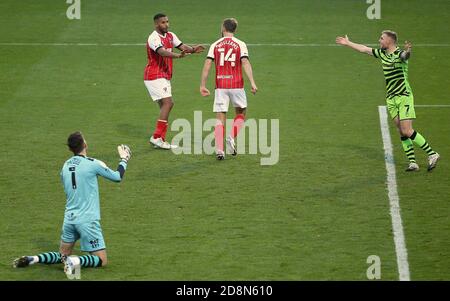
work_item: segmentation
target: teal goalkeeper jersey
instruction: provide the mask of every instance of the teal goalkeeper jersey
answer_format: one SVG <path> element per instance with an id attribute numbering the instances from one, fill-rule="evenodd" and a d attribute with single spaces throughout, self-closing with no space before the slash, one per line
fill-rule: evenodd
<path id="1" fill-rule="evenodd" d="M 65 162 L 60 174 L 67 200 L 66 203 L 64 222 L 71 224 L 78 224 L 100 220 L 100 207 L 99 200 L 98 175 L 115 182 L 120 182 L 126 169 L 127 163 L 121 161 L 116 172 L 107 167 L 106 164 L 99 160 L 79 155 L 75 155 Z"/>

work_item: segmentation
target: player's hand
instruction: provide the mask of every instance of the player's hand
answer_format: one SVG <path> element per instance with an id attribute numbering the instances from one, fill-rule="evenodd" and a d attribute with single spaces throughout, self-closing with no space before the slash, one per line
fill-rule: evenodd
<path id="1" fill-rule="evenodd" d="M 252 84 L 251 87 L 251 92 L 255 95 L 257 93 L 258 89 L 256 85 L 254 84 Z"/>
<path id="2" fill-rule="evenodd" d="M 130 159 L 132 154 L 130 148 L 126 145 L 122 144 L 117 147 L 120 158 L 127 163 L 129 159 Z"/>
<path id="3" fill-rule="evenodd" d="M 205 87 L 200 87 L 200 92 L 203 97 L 209 96 L 210 95 L 210 91 Z"/>
<path id="4" fill-rule="evenodd" d="M 184 51 L 182 51 L 178 54 L 180 55 L 176 57 L 178 58 L 182 58 L 188 55 L 188 53 L 187 52 L 183 50 Z"/>
<path id="5" fill-rule="evenodd" d="M 336 39 L 336 44 L 344 45 L 345 46 L 349 44 L 349 39 L 347 35 L 346 35 L 343 37 L 338 36 Z"/>
<path id="6" fill-rule="evenodd" d="M 405 41 L 404 48 L 404 49 L 406 52 L 410 52 L 412 48 L 412 46 L 411 42 L 407 41 Z"/>
<path id="7" fill-rule="evenodd" d="M 204 51 L 205 49 L 206 48 L 202 45 L 196 45 L 194 46 L 193 47 L 193 52 L 191 53 L 200 53 Z"/>

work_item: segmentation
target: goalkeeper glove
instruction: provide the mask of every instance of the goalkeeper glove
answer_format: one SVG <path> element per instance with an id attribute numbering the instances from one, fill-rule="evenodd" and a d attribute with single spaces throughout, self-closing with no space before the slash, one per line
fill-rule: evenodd
<path id="1" fill-rule="evenodd" d="M 124 161 L 126 164 L 128 161 L 131 157 L 131 151 L 129 147 L 126 145 L 122 144 L 117 147 L 119 155 L 122 161 Z"/>

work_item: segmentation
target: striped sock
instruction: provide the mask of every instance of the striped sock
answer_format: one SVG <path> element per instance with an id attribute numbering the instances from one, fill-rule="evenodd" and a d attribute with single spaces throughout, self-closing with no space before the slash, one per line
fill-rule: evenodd
<path id="1" fill-rule="evenodd" d="M 414 132 L 410 138 L 414 143 L 422 148 L 428 155 L 428 156 L 436 154 L 436 152 L 432 150 L 431 146 L 428 143 L 424 137 L 419 133 L 415 131 Z"/>
<path id="2" fill-rule="evenodd" d="M 100 267 L 102 264 L 101 258 L 95 255 L 82 255 L 84 256 L 79 256 L 80 261 L 80 265 L 83 267 Z"/>
<path id="3" fill-rule="evenodd" d="M 41 263 L 46 264 L 50 264 L 61 263 L 61 254 L 58 252 L 48 252 L 46 253 L 38 254 L 37 256 L 39 260 L 38 262 Z"/>
<path id="4" fill-rule="evenodd" d="M 428 155 L 428 156 L 436 154 L 437 153 L 433 150 L 432 149 L 428 143 L 429 142 L 425 142 L 421 147 Z"/>
<path id="5" fill-rule="evenodd" d="M 402 146 L 405 153 L 410 163 L 416 163 L 415 155 L 414 151 L 413 142 L 407 137 L 401 137 Z"/>

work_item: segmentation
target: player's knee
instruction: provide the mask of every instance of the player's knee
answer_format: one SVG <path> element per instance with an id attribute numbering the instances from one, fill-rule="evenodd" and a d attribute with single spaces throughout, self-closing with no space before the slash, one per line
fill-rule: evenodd
<path id="1" fill-rule="evenodd" d="M 107 254 L 105 250 L 101 250 L 103 251 L 93 252 L 89 254 L 96 256 L 100 259 L 100 265 L 99 263 L 98 267 L 102 267 L 107 265 Z"/>
<path id="2" fill-rule="evenodd" d="M 74 243 L 69 243 L 61 242 L 59 250 L 59 252 L 61 255 L 62 256 L 70 256 L 72 254 L 73 244 Z"/>
<path id="3" fill-rule="evenodd" d="M 401 129 L 400 131 L 402 136 L 407 137 L 411 137 L 414 132 L 414 130 L 410 129 Z"/>
<path id="4" fill-rule="evenodd" d="M 71 255 L 71 251 L 67 249 L 63 248 L 60 248 L 59 251 L 60 255 L 63 256 L 69 256 Z"/>
<path id="5" fill-rule="evenodd" d="M 166 98 L 161 101 L 163 106 L 168 107 L 172 107 L 174 103 L 173 102 L 171 98 Z"/>
<path id="6" fill-rule="evenodd" d="M 103 256 L 97 255 L 100 259 L 101 261 L 101 265 L 100 263 L 99 267 L 104 267 L 106 266 L 108 262 L 107 257 L 106 255 Z"/>
<path id="7" fill-rule="evenodd" d="M 244 115 L 245 117 L 246 113 L 246 108 L 241 108 L 237 107 L 236 110 L 236 114 L 239 115 Z"/>

